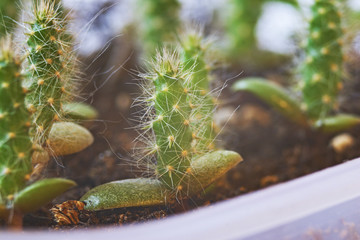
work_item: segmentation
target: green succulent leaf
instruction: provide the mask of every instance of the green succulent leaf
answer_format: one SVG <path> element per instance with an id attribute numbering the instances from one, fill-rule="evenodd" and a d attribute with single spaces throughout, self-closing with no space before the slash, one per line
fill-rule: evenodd
<path id="1" fill-rule="evenodd" d="M 70 188 L 77 185 L 74 181 L 66 179 L 58 178 L 52 178 L 48 179 L 40 180 L 22 190 L 15 198 L 15 208 L 19 209 L 22 213 L 26 213 L 34 211 L 49 202 L 56 197 L 60 195 L 66 191 Z"/>
<path id="2" fill-rule="evenodd" d="M 233 86 L 232 89 L 236 91 L 246 91 L 252 93 L 271 106 L 280 113 L 289 119 L 296 123 L 300 125 L 307 126 L 307 119 L 306 115 L 302 112 L 300 107 L 297 101 L 289 96 L 289 93 L 283 88 L 262 78 L 246 78 L 236 82 Z"/>
<path id="3" fill-rule="evenodd" d="M 347 114 L 341 114 L 334 116 L 325 118 L 318 120 L 314 123 L 314 127 L 323 132 L 330 133 L 340 132 L 346 130 L 347 130 L 355 126 L 360 124 L 360 117 L 358 116 Z"/>
<path id="4" fill-rule="evenodd" d="M 60 156 L 67 155 L 79 152 L 83 150 L 89 146 L 93 143 L 94 139 L 91 133 L 85 128 L 77 124 L 69 122 L 57 122 L 59 123 L 54 123 L 50 132 L 48 142 L 48 147 L 52 154 L 56 156 Z"/>
<path id="5" fill-rule="evenodd" d="M 72 102 L 70 103 L 63 104 L 63 109 L 65 116 L 66 117 L 70 119 L 83 121 L 81 120 L 92 120 L 98 117 L 98 113 L 95 108 L 85 103 L 77 102 Z"/>
<path id="6" fill-rule="evenodd" d="M 165 204 L 170 198 L 170 193 L 162 182 L 156 179 L 151 179 L 139 178 L 137 179 L 130 179 L 112 182 L 101 185 L 94 188 L 85 194 L 80 200 L 86 203 L 85 209 L 90 210 L 98 210 L 125 207 L 160 205 Z"/>
<path id="7" fill-rule="evenodd" d="M 80 200 L 86 202 L 86 210 L 99 210 L 126 207 L 146 206 L 157 205 L 162 205 L 170 202 L 175 198 L 175 192 L 168 190 L 167 185 L 156 179 L 150 179 L 140 178 L 138 179 L 129 179 L 107 183 L 94 188 L 84 195 Z M 199 193 L 237 164 L 243 160 L 240 155 L 231 151 L 215 151 L 194 160 L 191 166 L 191 170 L 184 177 L 189 185 L 184 185 L 183 191 L 186 191 L 186 196 L 190 196 Z"/>

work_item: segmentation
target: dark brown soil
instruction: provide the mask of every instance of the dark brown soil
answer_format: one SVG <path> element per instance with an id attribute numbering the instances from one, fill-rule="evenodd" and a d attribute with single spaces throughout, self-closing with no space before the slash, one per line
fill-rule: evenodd
<path id="1" fill-rule="evenodd" d="M 90 93 L 86 100 L 99 110 L 99 120 L 87 124 L 96 138 L 94 144 L 83 152 L 52 161 L 46 172 L 46 177 L 60 176 L 72 179 L 77 182 L 78 186 L 72 189 L 49 205 L 34 213 L 26 215 L 24 219 L 24 226 L 30 228 L 70 229 L 108 225 L 120 225 L 161 218 L 174 214 L 253 191 L 281 182 L 287 181 L 343 162 L 360 156 L 360 128 L 355 128 L 348 132 L 355 138 L 354 144 L 341 153 L 336 153 L 329 144 L 334 135 L 328 135 L 309 129 L 297 126 L 283 117 L 253 96 L 245 93 L 233 93 L 227 88 L 223 91 L 216 119 L 222 129 L 218 141 L 218 145 L 226 149 L 238 152 L 243 156 L 244 162 L 240 164 L 200 196 L 196 196 L 184 202 L 180 205 L 145 208 L 133 208 L 119 209 L 97 212 L 82 211 L 79 218 L 81 222 L 78 226 L 56 226 L 48 209 L 53 205 L 68 200 L 77 200 L 90 189 L 96 186 L 110 181 L 136 177 L 141 175 L 140 170 L 135 167 L 135 160 L 131 156 L 134 140 L 137 135 L 131 128 L 135 123 L 130 120 L 137 117 L 130 114 L 136 110 L 130 108 L 133 99 L 138 91 L 133 70 L 135 55 L 130 59 L 120 72 L 109 78 L 106 84 L 102 81 L 110 76 L 100 73 L 109 71 L 103 65 L 110 49 L 94 63 L 94 67 L 87 68 L 87 74 L 92 81 L 85 88 L 85 92 Z M 342 97 L 342 107 L 344 111 L 360 114 L 360 109 L 352 102 L 359 102 L 356 95 L 352 95 L 350 91 L 346 90 L 347 94 Z M 280 76 L 284 72 L 279 68 L 261 72 L 261 76 L 268 76 L 282 83 Z M 243 70 L 241 68 L 232 75 L 216 72 L 219 86 Z M 360 84 L 352 81 L 346 89 L 357 90 Z M 246 71 L 243 75 L 257 75 L 256 72 Z M 231 86 L 233 79 L 226 83 Z"/>

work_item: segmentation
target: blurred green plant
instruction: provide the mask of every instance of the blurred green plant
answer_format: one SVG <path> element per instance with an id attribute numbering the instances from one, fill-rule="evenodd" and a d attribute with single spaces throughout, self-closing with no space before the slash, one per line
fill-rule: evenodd
<path id="1" fill-rule="evenodd" d="M 343 54 L 342 50 L 343 40 L 342 15 L 341 10 L 343 6 L 341 1 L 337 0 L 316 0 L 311 9 L 312 16 L 309 23 L 309 33 L 305 49 L 305 60 L 299 71 L 301 80 L 299 84 L 302 91 L 303 101 L 298 101 L 290 96 L 291 94 L 287 90 L 275 85 L 264 79 L 255 78 L 249 78 L 241 80 L 235 83 L 233 87 L 234 91 L 247 91 L 255 94 L 285 116 L 296 123 L 313 127 L 326 132 L 332 132 L 343 131 L 360 123 L 360 117 L 347 114 L 339 114 L 335 116 L 329 115 L 338 109 L 337 99 L 338 93 L 342 88 L 343 70 Z"/>

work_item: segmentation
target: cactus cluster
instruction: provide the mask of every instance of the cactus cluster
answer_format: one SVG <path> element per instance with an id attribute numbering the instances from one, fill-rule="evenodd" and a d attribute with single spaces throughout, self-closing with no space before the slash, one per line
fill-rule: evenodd
<path id="1" fill-rule="evenodd" d="M 15 55 L 16 46 L 11 44 L 11 37 L 1 41 L 0 48 L 0 218 L 11 216 L 10 212 L 14 209 L 21 214 L 35 210 L 76 184 L 72 181 L 58 178 L 40 180 L 34 183 L 33 182 L 46 164 L 50 155 L 63 155 L 78 152 L 92 143 L 93 137 L 86 129 L 74 123 L 64 121 L 62 105 L 69 94 L 71 87 L 71 74 L 68 69 L 73 69 L 72 63 L 74 59 L 71 55 L 71 43 L 64 41 L 71 39 L 65 29 L 66 25 L 60 3 L 48 0 L 35 0 L 33 4 L 33 15 L 28 22 L 27 44 L 28 48 L 26 54 L 27 62 L 21 62 L 26 57 L 20 58 Z M 87 107 L 87 113 L 74 114 L 81 117 L 87 116 L 89 112 Z"/>
<path id="2" fill-rule="evenodd" d="M 24 103 L 25 97 L 25 93 L 22 84 L 23 77 L 21 74 L 21 61 L 14 53 L 10 38 L 1 40 L 0 47 L 0 205 L 10 206 L 13 202 L 15 194 L 24 187 L 27 180 L 29 180 L 32 169 L 31 163 L 32 145 L 29 134 L 30 120 L 30 115 L 27 110 Z"/>
<path id="3" fill-rule="evenodd" d="M 342 45 L 343 31 L 341 21 L 341 12 L 339 12 L 341 1 L 336 0 L 316 0 L 311 9 L 312 13 L 312 18 L 309 24 L 309 35 L 305 49 L 306 57 L 306 61 L 301 70 L 302 89 L 304 102 L 303 107 L 311 119 L 318 119 L 326 117 L 331 111 L 337 107 L 337 96 L 342 87 L 342 81 L 343 73 L 342 68 L 343 60 Z"/>
<path id="4" fill-rule="evenodd" d="M 180 9 L 181 6 L 178 0 L 138 0 L 139 5 L 143 11 L 142 15 L 142 29 L 140 38 L 142 39 L 141 42 L 143 48 L 146 56 L 151 56 L 156 53 L 156 49 L 160 48 L 165 44 L 174 40 L 180 23 L 179 19 Z"/>

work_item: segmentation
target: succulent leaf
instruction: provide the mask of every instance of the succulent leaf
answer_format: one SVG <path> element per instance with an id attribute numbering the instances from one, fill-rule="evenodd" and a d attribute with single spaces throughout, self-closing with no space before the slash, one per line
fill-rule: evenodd
<path id="1" fill-rule="evenodd" d="M 251 93 L 255 95 L 264 101 L 271 106 L 280 113 L 289 119 L 296 123 L 304 126 L 308 126 L 307 117 L 302 111 L 299 104 L 296 100 L 289 96 L 291 94 L 285 89 L 275 84 L 270 82 L 265 79 L 259 78 L 245 78 L 236 82 L 232 87 L 233 90 L 238 91 L 246 91 Z"/>

